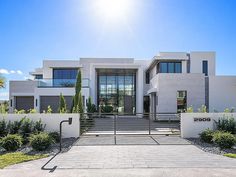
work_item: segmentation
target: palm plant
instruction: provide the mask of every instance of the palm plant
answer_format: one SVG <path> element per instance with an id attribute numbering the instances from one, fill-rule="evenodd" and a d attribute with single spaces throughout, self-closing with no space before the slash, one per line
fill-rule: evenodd
<path id="1" fill-rule="evenodd" d="M 5 78 L 4 77 L 0 75 L 0 88 L 5 88 Z"/>

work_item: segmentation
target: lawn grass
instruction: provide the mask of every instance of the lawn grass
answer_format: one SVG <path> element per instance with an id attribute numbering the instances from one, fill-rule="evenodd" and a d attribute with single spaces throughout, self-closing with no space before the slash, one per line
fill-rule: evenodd
<path id="1" fill-rule="evenodd" d="M 49 156 L 47 154 L 39 155 L 28 155 L 21 152 L 14 152 L 12 153 L 8 153 L 1 155 L 0 156 L 0 169 L 2 169 L 7 166 L 20 163 L 33 160 L 44 158 Z"/>
<path id="2" fill-rule="evenodd" d="M 232 158 L 236 158 L 236 154 L 228 153 L 226 154 L 224 154 L 224 156 Z"/>

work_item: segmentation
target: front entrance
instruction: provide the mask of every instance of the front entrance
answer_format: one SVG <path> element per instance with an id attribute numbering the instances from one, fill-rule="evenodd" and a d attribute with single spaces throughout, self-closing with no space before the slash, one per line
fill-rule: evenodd
<path id="1" fill-rule="evenodd" d="M 96 70 L 97 74 L 97 104 L 99 108 L 105 108 L 101 110 L 104 113 L 108 113 L 113 112 L 121 114 L 134 114 L 136 111 L 136 74 L 137 70 L 133 69 L 98 69 Z"/>

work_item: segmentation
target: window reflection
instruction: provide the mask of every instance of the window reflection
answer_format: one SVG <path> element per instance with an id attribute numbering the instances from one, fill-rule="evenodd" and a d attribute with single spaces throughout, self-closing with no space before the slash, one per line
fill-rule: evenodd
<path id="1" fill-rule="evenodd" d="M 121 113 L 125 113 L 134 114 L 135 112 L 135 97 L 136 99 L 135 92 L 135 79 L 136 81 L 135 73 L 125 74 L 112 74 L 108 73 L 104 74 L 99 74 L 98 72 L 98 104 L 99 106 L 104 105 L 108 105 L 113 107 L 113 111 L 116 112 Z"/>
<path id="2" fill-rule="evenodd" d="M 182 66 L 181 62 L 161 62 L 157 64 L 156 69 L 156 73 L 182 73 Z"/>
<path id="3" fill-rule="evenodd" d="M 64 69 L 66 68 L 62 68 L 58 69 L 53 69 L 53 86 L 61 86 L 70 87 L 75 85 L 73 84 L 75 84 L 78 71 L 78 69 L 76 68 L 72 68 Z"/>

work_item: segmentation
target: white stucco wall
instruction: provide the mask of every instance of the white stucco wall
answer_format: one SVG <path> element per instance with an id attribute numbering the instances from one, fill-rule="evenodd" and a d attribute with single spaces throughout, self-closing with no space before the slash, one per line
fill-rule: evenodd
<path id="1" fill-rule="evenodd" d="M 232 108 L 232 107 L 236 108 L 236 76 L 210 76 L 209 79 L 209 104 L 210 112 L 212 112 L 215 110 L 220 111 L 218 112 L 224 111 L 225 108 Z"/>
<path id="2" fill-rule="evenodd" d="M 222 116 L 230 117 L 234 117 L 234 118 L 236 122 L 236 113 L 181 113 L 181 137 L 186 138 L 197 138 L 201 132 L 208 128 L 212 130 L 216 128 L 215 125 L 214 121 L 218 121 L 218 119 L 224 117 Z M 194 121 L 194 118 L 210 118 L 210 121 Z"/>
<path id="3" fill-rule="evenodd" d="M 157 90 L 157 108 L 156 106 L 157 113 L 162 113 L 166 112 L 171 113 L 176 113 L 177 111 L 177 91 L 187 91 L 187 107 L 192 106 L 195 110 L 205 104 L 205 82 L 204 75 L 202 74 L 170 74 L 160 73 L 153 78 L 152 83 L 153 87 L 158 89 Z"/>
<path id="4" fill-rule="evenodd" d="M 190 52 L 190 72 L 193 73 L 202 73 L 202 62 L 203 60 L 207 60 L 208 62 L 208 73 L 209 77 L 211 75 L 215 75 L 215 67 L 216 69 L 215 62 L 215 52 Z"/>
<path id="5" fill-rule="evenodd" d="M 67 124 L 69 123 L 63 123 L 62 130 L 62 137 L 65 138 L 73 137 L 78 138 L 80 135 L 80 123 L 79 118 L 80 120 L 79 114 L 0 114 L 0 120 L 4 119 L 7 121 L 12 121 L 19 120 L 24 117 L 29 118 L 34 121 L 40 120 L 41 119 L 43 124 L 46 124 L 45 130 L 48 132 L 55 132 L 53 131 L 59 132 L 59 125 L 62 120 L 68 120 L 69 117 L 72 117 L 72 124 L 70 125 Z"/>

